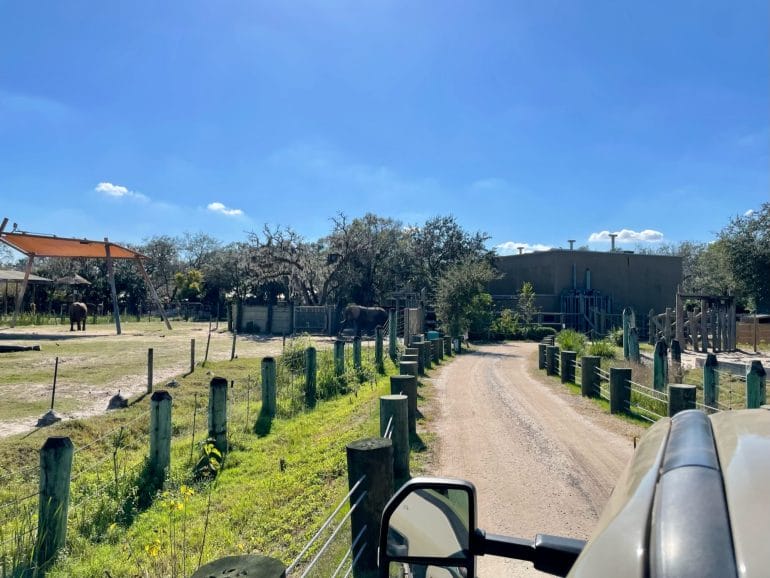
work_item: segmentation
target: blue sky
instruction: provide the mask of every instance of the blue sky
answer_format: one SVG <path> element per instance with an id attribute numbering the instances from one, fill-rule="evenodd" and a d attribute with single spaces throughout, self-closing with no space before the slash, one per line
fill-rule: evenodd
<path id="1" fill-rule="evenodd" d="M 265 223 L 289 225 L 312 240 L 330 231 L 330 217 L 341 211 L 353 217 L 372 212 L 414 224 L 439 214 L 453 214 L 466 229 L 487 231 L 493 245 L 564 246 L 569 237 L 603 250 L 608 244 L 602 231 L 626 231 L 627 243 L 708 240 L 732 218 L 770 200 L 768 10 L 767 0 L 659 2 L 575 1 L 500 2 L 298 1 L 37 2 L 0 0 L 0 213 L 27 231 L 136 242 L 153 235 L 205 231 L 224 241 L 241 240 Z"/>

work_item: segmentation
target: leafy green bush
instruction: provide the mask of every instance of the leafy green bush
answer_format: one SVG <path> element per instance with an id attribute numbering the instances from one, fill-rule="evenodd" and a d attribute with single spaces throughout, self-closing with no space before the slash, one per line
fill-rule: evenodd
<path id="1" fill-rule="evenodd" d="M 607 359 L 611 359 L 615 358 L 615 344 L 611 338 L 607 337 L 605 339 L 591 343 L 588 349 L 588 355 L 597 356 Z"/>
<path id="2" fill-rule="evenodd" d="M 586 343 L 586 336 L 572 329 L 565 329 L 558 333 L 555 339 L 556 343 L 562 351 L 572 351 L 576 352 L 578 356 L 582 355 L 585 349 Z"/>
<path id="3" fill-rule="evenodd" d="M 291 339 L 286 345 L 280 358 L 280 362 L 295 375 L 303 373 L 305 369 L 306 349 L 310 347 L 316 347 L 313 341 L 309 334 L 303 334 L 298 337 Z"/>
<path id="4" fill-rule="evenodd" d="M 519 315 L 510 309 L 504 309 L 501 313 L 499 317 L 492 322 L 491 330 L 495 339 L 522 339 L 524 335 L 519 323 Z"/>
<path id="5" fill-rule="evenodd" d="M 555 329 L 549 327 L 541 326 L 532 326 L 527 329 L 526 334 L 526 339 L 536 341 L 540 341 L 544 338 L 548 336 L 555 335 L 556 333 Z"/>

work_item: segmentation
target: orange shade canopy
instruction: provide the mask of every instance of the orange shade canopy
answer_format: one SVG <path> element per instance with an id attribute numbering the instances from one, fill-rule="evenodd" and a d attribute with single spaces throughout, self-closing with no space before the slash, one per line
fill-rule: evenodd
<path id="1" fill-rule="evenodd" d="M 109 245 L 110 255 L 113 259 L 127 259 L 146 258 L 142 254 L 122 246 L 110 242 L 21 233 L 1 233 L 0 241 L 28 256 L 33 255 L 37 257 L 63 257 L 86 258 L 106 258 L 106 246 Z"/>

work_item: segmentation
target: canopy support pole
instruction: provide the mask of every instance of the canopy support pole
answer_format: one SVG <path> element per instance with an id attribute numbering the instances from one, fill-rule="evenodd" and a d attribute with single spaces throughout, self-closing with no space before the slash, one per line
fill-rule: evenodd
<path id="1" fill-rule="evenodd" d="M 113 263 L 110 251 L 110 244 L 108 238 L 104 237 L 108 277 L 111 290 L 113 305 L 113 313 L 115 321 L 117 334 L 121 335 L 121 327 L 119 305 L 117 298 L 116 288 L 115 283 Z"/>
<path id="2" fill-rule="evenodd" d="M 167 329 L 171 330 L 172 328 L 163 306 L 155 289 L 143 265 L 141 258 L 135 257 L 137 265 L 154 300 L 158 307 Z"/>
<path id="3" fill-rule="evenodd" d="M 30 274 L 35 255 L 34 253 L 29 255 L 20 292 L 17 292 L 14 314 L 11 323 L 11 328 L 15 327 L 17 319 L 20 313 Z"/>

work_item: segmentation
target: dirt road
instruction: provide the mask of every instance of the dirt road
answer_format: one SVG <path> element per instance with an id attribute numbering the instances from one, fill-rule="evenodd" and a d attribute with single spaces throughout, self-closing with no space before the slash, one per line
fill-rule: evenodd
<path id="1" fill-rule="evenodd" d="M 606 415 L 592 403 L 570 394 L 565 388 L 546 379 L 536 368 L 536 345 L 528 343 L 483 346 L 476 352 L 459 358 L 443 370 L 435 381 L 439 448 L 436 474 L 469 479 L 476 485 L 478 492 L 478 524 L 487 532 L 531 538 L 539 532 L 585 539 L 589 537 L 615 482 L 633 452 L 633 438 L 641 429 Z M 479 557 L 479 573 L 482 578 L 492 578 L 546 575 L 534 570 L 531 564 L 489 557 Z"/>

